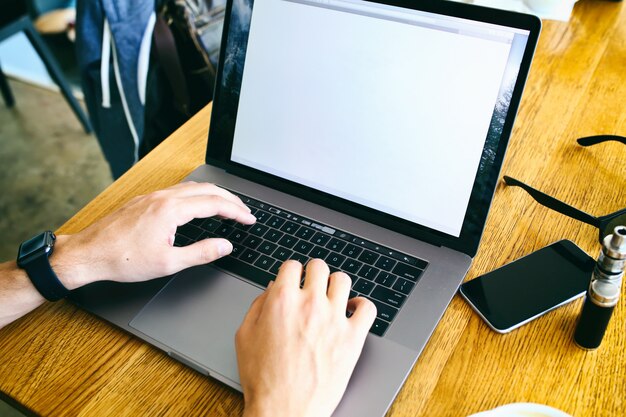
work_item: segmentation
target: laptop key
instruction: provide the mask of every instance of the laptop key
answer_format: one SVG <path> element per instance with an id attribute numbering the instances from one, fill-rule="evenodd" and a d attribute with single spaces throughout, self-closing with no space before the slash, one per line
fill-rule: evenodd
<path id="1" fill-rule="evenodd" d="M 371 251 L 367 250 L 366 250 L 357 258 L 361 261 L 367 264 L 374 265 L 375 262 L 379 256 L 379 255 Z"/>
<path id="2" fill-rule="evenodd" d="M 379 284 L 387 287 L 391 288 L 394 283 L 395 282 L 397 277 L 390 273 L 389 272 L 381 271 L 375 281 Z"/>
<path id="3" fill-rule="evenodd" d="M 402 263 L 398 263 L 392 272 L 397 275 L 403 278 L 408 279 L 414 282 L 418 280 L 423 271 L 415 267 L 410 266 Z"/>
<path id="4" fill-rule="evenodd" d="M 202 228 L 202 224 L 208 219 L 206 218 L 194 218 L 188 223 L 197 227 Z"/>
<path id="5" fill-rule="evenodd" d="M 235 229 L 229 236 L 228 234 L 228 239 L 232 242 L 237 242 L 237 243 L 241 242 L 248 237 L 248 234 L 238 229 Z"/>
<path id="6" fill-rule="evenodd" d="M 386 330 L 389 325 L 390 324 L 386 322 L 377 318 L 370 329 L 370 332 L 374 334 L 379 336 L 383 336 Z"/>
<path id="7" fill-rule="evenodd" d="M 315 258 L 324 259 L 330 252 L 328 249 L 322 248 L 318 246 L 315 246 L 311 252 L 310 251 L 309 255 L 311 258 Z"/>
<path id="8" fill-rule="evenodd" d="M 284 261 L 288 259 L 293 253 L 294 252 L 290 250 L 285 248 L 278 247 L 274 252 L 272 255 L 275 258 L 281 261 Z"/>
<path id="9" fill-rule="evenodd" d="M 282 262 L 280 261 L 276 261 L 270 269 L 269 272 L 274 275 L 274 276 L 278 274 L 280 267 L 282 264 Z"/>
<path id="10" fill-rule="evenodd" d="M 358 276 L 365 278 L 371 281 L 374 281 L 379 271 L 379 270 L 373 267 L 368 265 L 364 265 L 357 273 Z"/>
<path id="11" fill-rule="evenodd" d="M 407 280 L 403 278 L 399 278 L 395 284 L 394 283 L 393 289 L 398 291 L 406 295 L 408 295 L 415 284 L 414 282 Z"/>
<path id="12" fill-rule="evenodd" d="M 353 259 L 348 259 L 342 264 L 341 268 L 347 272 L 351 273 L 356 274 L 359 269 L 361 268 L 363 264 Z"/>
<path id="13" fill-rule="evenodd" d="M 391 255 L 391 257 L 408 264 L 423 269 L 429 264 L 425 261 L 408 255 L 403 254 L 399 252 L 396 252 Z"/>
<path id="14" fill-rule="evenodd" d="M 271 218 L 271 214 L 267 212 L 260 210 L 256 210 L 258 211 L 254 214 L 257 219 L 257 222 L 255 223 L 259 223 L 263 224 L 264 223 Z"/>
<path id="15" fill-rule="evenodd" d="M 235 226 L 235 228 L 240 230 L 248 232 L 253 225 L 245 225 L 240 223 L 236 223 Z"/>
<path id="16" fill-rule="evenodd" d="M 374 299 L 371 299 L 377 309 L 377 317 L 390 323 L 395 317 L 399 309 L 397 309 Z"/>
<path id="17" fill-rule="evenodd" d="M 285 223 L 285 219 L 275 216 L 272 216 L 268 222 L 266 224 L 272 228 L 278 229 L 279 228 Z"/>
<path id="18" fill-rule="evenodd" d="M 282 231 L 289 234 L 293 234 L 296 233 L 300 226 L 293 222 L 289 221 L 288 221 L 279 229 Z"/>
<path id="19" fill-rule="evenodd" d="M 295 236 L 300 238 L 304 240 L 307 240 L 311 238 L 314 234 L 314 230 L 303 226 L 295 233 Z"/>
<path id="20" fill-rule="evenodd" d="M 234 227 L 229 225 L 223 224 L 215 231 L 215 235 L 222 237 L 226 237 L 234 231 Z"/>
<path id="21" fill-rule="evenodd" d="M 179 234 L 176 234 L 175 237 L 174 246 L 179 247 L 186 246 L 192 242 L 191 240 L 184 236 Z"/>
<path id="22" fill-rule="evenodd" d="M 349 257 L 353 258 L 357 258 L 357 257 L 363 250 L 363 249 L 353 244 L 348 244 L 345 248 L 341 253 Z"/>
<path id="23" fill-rule="evenodd" d="M 298 240 L 298 239 L 292 236 L 286 235 L 285 234 L 278 242 L 279 245 L 288 248 L 292 248 Z"/>
<path id="24" fill-rule="evenodd" d="M 275 262 L 275 260 L 265 255 L 261 255 L 261 257 L 253 264 L 256 266 L 263 269 L 268 270 L 272 267 Z"/>
<path id="25" fill-rule="evenodd" d="M 217 219 L 211 218 L 207 218 L 202 224 L 202 228 L 207 231 L 211 232 L 215 232 L 221 225 L 221 224 Z"/>
<path id="26" fill-rule="evenodd" d="M 289 259 L 298 261 L 299 262 L 303 265 L 304 265 L 308 262 L 309 258 L 307 256 L 297 253 L 293 253 L 289 258 Z"/>
<path id="27" fill-rule="evenodd" d="M 241 245 L 236 243 L 233 243 L 233 249 L 230 255 L 231 256 L 236 258 L 237 257 L 246 249 Z"/>
<path id="28" fill-rule="evenodd" d="M 191 240 L 196 241 L 204 232 L 204 230 L 192 225 L 188 223 L 186 224 L 178 227 L 176 233 L 184 236 Z"/>
<path id="29" fill-rule="evenodd" d="M 374 287 L 376 285 L 372 282 L 361 278 L 352 286 L 353 290 L 358 292 L 364 295 L 368 295 Z"/>
<path id="30" fill-rule="evenodd" d="M 240 256 L 239 259 L 240 259 L 248 263 L 253 263 L 260 255 L 260 253 L 250 249 L 246 249 Z"/>
<path id="31" fill-rule="evenodd" d="M 273 243 L 265 241 L 256 249 L 260 252 L 267 255 L 271 255 L 277 247 L 277 245 Z"/>
<path id="32" fill-rule="evenodd" d="M 263 237 L 268 240 L 272 242 L 277 242 L 284 235 L 283 233 L 276 230 L 270 229 Z"/>
<path id="33" fill-rule="evenodd" d="M 336 252 L 340 252 L 346 245 L 346 243 L 336 238 L 332 238 L 326 246 L 329 249 Z"/>
<path id="34" fill-rule="evenodd" d="M 264 235 L 269 229 L 267 226 L 260 224 L 254 224 L 249 230 L 250 233 L 260 237 Z"/>
<path id="35" fill-rule="evenodd" d="M 326 245 L 331 238 L 330 236 L 320 232 L 317 232 L 310 241 L 317 245 L 322 246 Z"/>
<path id="36" fill-rule="evenodd" d="M 377 284 L 376 286 L 370 295 L 370 297 L 388 304 L 392 306 L 397 308 L 401 307 L 406 299 L 406 295 L 400 293 L 396 291 L 383 287 Z"/>
<path id="37" fill-rule="evenodd" d="M 333 266 L 337 268 L 339 268 L 341 265 L 346 259 L 346 257 L 337 253 L 333 252 L 332 252 L 326 257 L 326 261 L 328 265 Z"/>
<path id="38" fill-rule="evenodd" d="M 258 237 L 251 235 L 250 234 L 242 243 L 244 247 L 255 249 L 259 246 L 262 241 L 262 239 Z"/>
<path id="39" fill-rule="evenodd" d="M 292 248 L 296 251 L 304 255 L 306 255 L 310 252 L 314 245 L 311 243 L 301 240 Z"/>
<path id="40" fill-rule="evenodd" d="M 383 270 L 387 271 L 391 271 L 397 262 L 394 260 L 385 256 L 381 256 L 375 264 L 375 266 Z"/>

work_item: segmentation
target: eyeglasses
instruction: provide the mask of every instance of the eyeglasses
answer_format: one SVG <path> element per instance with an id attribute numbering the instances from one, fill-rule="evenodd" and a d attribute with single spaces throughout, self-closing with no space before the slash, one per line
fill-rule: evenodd
<path id="1" fill-rule="evenodd" d="M 599 135 L 597 136 L 593 136 L 580 138 L 576 140 L 580 145 L 585 147 L 609 141 L 616 141 L 626 145 L 626 137 L 614 135 Z"/>
<path id="2" fill-rule="evenodd" d="M 599 229 L 599 239 L 601 243 L 606 236 L 613 233 L 614 228 L 621 225 L 626 225 L 626 208 L 613 213 L 598 217 L 593 216 L 544 193 L 520 181 L 508 176 L 503 176 L 506 185 L 511 186 L 516 186 L 520 187 L 530 194 L 537 202 L 546 207 L 572 218 L 593 226 Z"/>

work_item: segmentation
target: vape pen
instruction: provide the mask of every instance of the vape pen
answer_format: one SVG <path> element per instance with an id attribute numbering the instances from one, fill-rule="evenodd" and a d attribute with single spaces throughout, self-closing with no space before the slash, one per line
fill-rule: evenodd
<path id="1" fill-rule="evenodd" d="M 595 267 L 593 273 L 581 315 L 574 334 L 574 341 L 581 348 L 590 350 L 598 348 L 603 338 L 614 309 L 619 299 L 626 260 L 626 226 L 619 226 L 614 229 L 614 233 L 605 237 L 602 243 L 602 248 Z"/>

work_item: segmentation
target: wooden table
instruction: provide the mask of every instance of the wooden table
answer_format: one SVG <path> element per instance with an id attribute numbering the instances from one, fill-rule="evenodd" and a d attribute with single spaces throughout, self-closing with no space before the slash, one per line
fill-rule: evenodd
<path id="1" fill-rule="evenodd" d="M 578 4 L 570 23 L 546 22 L 511 142 L 503 171 L 593 214 L 604 215 L 626 206 L 626 146 L 614 142 L 583 149 L 574 142 L 576 137 L 595 134 L 626 134 L 626 4 L 587 0 Z M 582 301 L 571 303 L 505 336 L 491 332 L 459 297 L 455 297 L 388 415 L 395 416 L 462 416 L 511 402 L 528 401 L 551 405 L 576 416 L 621 416 L 626 414 L 626 290 L 600 349 L 589 353 L 577 348 L 571 339 Z M 65 302 L 44 305 L 26 317 L 0 331 L 0 389 L 39 414 L 59 416 L 182 415 L 230 416 L 242 413 L 242 399 L 238 393 L 179 364 L 148 345 Z M 596 229 L 541 207 L 519 189 L 498 187 L 479 252 L 468 275 L 468 280 L 562 238 L 571 239 L 595 257 L 599 249 Z M 71 219 L 58 232 L 75 233 L 136 195 L 177 183 L 204 160 L 210 106 L 199 113 L 158 148 Z"/>

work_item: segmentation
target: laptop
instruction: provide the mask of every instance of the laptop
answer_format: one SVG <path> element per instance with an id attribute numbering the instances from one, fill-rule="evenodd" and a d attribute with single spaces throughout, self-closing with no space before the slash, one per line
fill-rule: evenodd
<path id="1" fill-rule="evenodd" d="M 240 390 L 233 337 L 253 299 L 259 295 L 286 259 L 324 258 L 333 270 L 343 270 L 353 279 L 352 296 L 362 295 L 376 303 L 378 314 L 336 416 L 383 416 L 390 406 L 468 270 L 477 251 L 540 30 L 537 17 L 444 1 L 356 0 L 228 0 L 205 163 L 185 179 L 212 182 L 240 196 L 258 218 L 256 225 L 244 226 L 215 218 L 197 219 L 178 228 L 175 245 L 185 245 L 199 239 L 221 236 L 233 241 L 234 253 L 213 264 L 191 268 L 169 277 L 138 284 L 97 283 L 74 292 L 72 299 L 84 308 L 144 340 L 201 373 Z"/>

